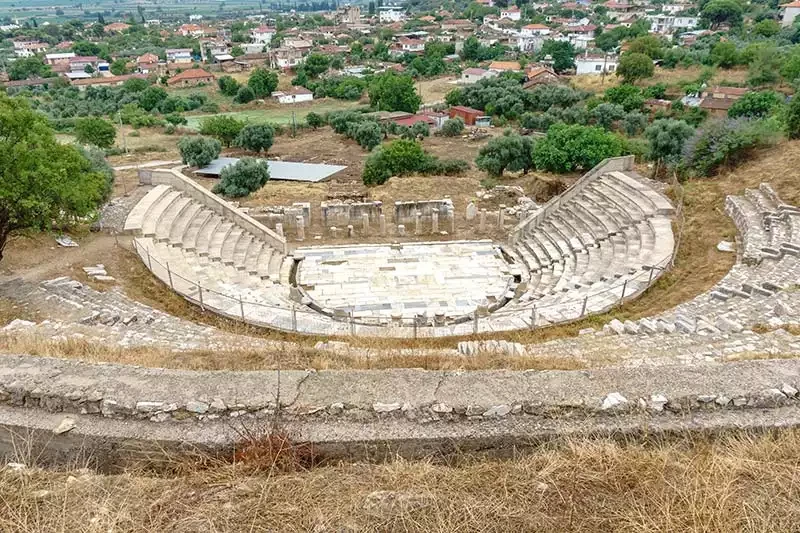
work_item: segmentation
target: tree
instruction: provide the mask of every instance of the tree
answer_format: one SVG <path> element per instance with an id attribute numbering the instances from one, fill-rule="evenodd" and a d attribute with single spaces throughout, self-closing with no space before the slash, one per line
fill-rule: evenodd
<path id="1" fill-rule="evenodd" d="M 8 73 L 11 80 L 22 80 L 35 77 L 42 78 L 47 78 L 52 76 L 52 71 L 50 66 L 45 64 L 37 57 L 30 57 L 26 58 L 17 58 L 9 67 Z"/>
<path id="2" fill-rule="evenodd" d="M 759 47 L 753 60 L 750 64 L 747 81 L 749 86 L 754 87 L 759 87 L 777 84 L 780 80 L 780 72 L 782 65 L 782 58 L 774 45 Z"/>
<path id="3" fill-rule="evenodd" d="M 702 8 L 701 15 L 701 21 L 705 24 L 709 25 L 714 30 L 722 24 L 727 24 L 733 27 L 741 25 L 743 16 L 743 10 L 742 6 L 738 0 L 711 0 Z"/>
<path id="4" fill-rule="evenodd" d="M 545 137 L 537 141 L 533 149 L 533 160 L 537 169 L 553 172 L 568 172 L 590 169 L 606 158 L 620 156 L 623 152 L 624 144 L 621 138 L 615 134 L 594 126 L 555 124 L 549 128 Z"/>
<path id="5" fill-rule="evenodd" d="M 668 119 L 658 119 L 645 129 L 645 135 L 649 142 L 649 151 L 648 155 L 650 159 L 656 161 L 659 165 L 665 163 L 671 166 L 677 164 L 680 160 L 684 144 L 694 133 L 694 129 L 688 124 L 682 120 Z"/>
<path id="6" fill-rule="evenodd" d="M 99 117 L 85 117 L 77 120 L 75 126 L 75 135 L 78 142 L 84 144 L 89 144 L 103 148 L 109 148 L 113 145 L 116 135 L 116 129 L 110 122 Z"/>
<path id="7" fill-rule="evenodd" d="M 738 62 L 738 52 L 735 44 L 729 41 L 719 41 L 712 47 L 709 57 L 713 64 L 725 68 L 733 67 Z"/>
<path id="8" fill-rule="evenodd" d="M 647 117 L 641 111 L 633 111 L 626 114 L 623 120 L 622 125 L 625 132 L 629 137 L 634 137 L 643 131 L 647 125 Z"/>
<path id="9" fill-rule="evenodd" d="M 324 125 L 325 121 L 323 117 L 319 114 L 315 112 L 309 112 L 306 116 L 306 123 L 314 129 L 316 129 Z"/>
<path id="10" fill-rule="evenodd" d="M 556 41 L 551 39 L 544 41 L 541 50 L 538 55 L 539 59 L 544 59 L 549 55 L 553 62 L 553 69 L 559 73 L 575 68 L 575 64 L 574 60 L 575 54 L 575 50 L 571 43 L 564 41 Z"/>
<path id="11" fill-rule="evenodd" d="M 151 111 L 156 108 L 159 107 L 162 101 L 167 98 L 167 91 L 160 87 L 150 86 L 139 95 L 139 104 L 141 108 L 147 111 Z"/>
<path id="12" fill-rule="evenodd" d="M 107 192 L 107 178 L 100 172 L 94 170 L 91 162 L 81 155 L 76 147 L 59 143 L 43 114 L 33 111 L 25 100 L 0 94 L 0 174 L 3 178 L 0 182 L 0 260 L 10 232 L 27 228 L 43 230 L 76 222 L 95 213 Z"/>
<path id="13" fill-rule="evenodd" d="M 381 111 L 404 111 L 415 114 L 421 103 L 421 98 L 417 93 L 412 77 L 404 75 L 399 75 L 392 71 L 374 77 L 368 89 L 371 106 Z"/>
<path id="14" fill-rule="evenodd" d="M 370 151 L 381 143 L 383 135 L 380 125 L 376 122 L 370 120 L 362 122 L 356 125 L 353 134 L 354 140 L 362 147 L 369 151 Z"/>
<path id="15" fill-rule="evenodd" d="M 753 27 L 753 33 L 756 35 L 767 38 L 771 38 L 780 32 L 781 26 L 775 20 L 769 19 L 764 19 L 757 23 Z"/>
<path id="16" fill-rule="evenodd" d="M 786 124 L 787 135 L 792 139 L 800 138 L 800 98 L 793 97 L 788 105 L 785 118 Z"/>
<path id="17" fill-rule="evenodd" d="M 449 137 L 453 137 L 460 136 L 464 129 L 464 123 L 462 119 L 458 117 L 454 117 L 445 121 L 440 131 L 443 136 Z"/>
<path id="18" fill-rule="evenodd" d="M 226 147 L 230 147 L 236 138 L 245 126 L 245 122 L 240 121 L 229 115 L 217 115 L 205 119 L 201 122 L 200 131 L 201 135 L 208 135 L 219 139 Z"/>
<path id="19" fill-rule="evenodd" d="M 780 71 L 781 75 L 789 82 L 793 82 L 799 78 L 800 78 L 800 46 L 794 46 L 788 56 L 788 57 L 783 60 L 783 64 Z"/>
<path id="20" fill-rule="evenodd" d="M 513 172 L 520 171 L 527 173 L 533 166 L 533 162 L 531 157 L 533 144 L 530 137 L 524 137 L 506 130 L 503 136 L 493 138 L 481 148 L 475 162 L 478 168 L 485 171 L 491 176 L 501 176 L 506 169 Z"/>
<path id="21" fill-rule="evenodd" d="M 625 110 L 621 105 L 608 103 L 604 103 L 595 107 L 591 112 L 591 116 L 597 125 L 602 127 L 607 130 L 611 130 L 616 121 L 621 120 L 625 117 Z"/>
<path id="22" fill-rule="evenodd" d="M 384 184 L 391 176 L 398 176 L 423 171 L 430 162 L 430 158 L 423 150 L 421 144 L 413 140 L 399 139 L 376 148 L 366 160 L 362 177 L 363 184 L 370 186 Z"/>
<path id="23" fill-rule="evenodd" d="M 476 61 L 480 60 L 480 49 L 481 45 L 478 39 L 473 34 L 464 41 L 461 53 L 462 58 L 466 61 Z"/>
<path id="24" fill-rule="evenodd" d="M 232 97 L 236 96 L 240 88 L 239 82 L 229 75 L 221 76 L 217 81 L 220 91 L 224 96 Z"/>
<path id="25" fill-rule="evenodd" d="M 315 78 L 327 71 L 330 63 L 329 57 L 320 53 L 311 53 L 306 58 L 303 64 L 303 69 L 310 78 Z"/>
<path id="26" fill-rule="evenodd" d="M 626 112 L 642 109 L 641 108 L 644 103 L 645 98 L 642 92 L 638 87 L 628 84 L 622 84 L 618 86 L 607 88 L 604 94 L 604 100 L 609 103 L 621 105 Z"/>
<path id="27" fill-rule="evenodd" d="M 101 52 L 101 48 L 99 45 L 88 41 L 82 40 L 74 43 L 71 47 L 72 52 L 79 56 L 99 56 Z"/>
<path id="28" fill-rule="evenodd" d="M 252 124 L 244 127 L 238 135 L 236 139 L 236 145 L 251 152 L 259 153 L 262 151 L 267 152 L 274 142 L 274 129 L 269 124 Z"/>
<path id="29" fill-rule="evenodd" d="M 216 139 L 197 136 L 184 136 L 178 141 L 178 146 L 183 163 L 189 165 L 202 168 L 209 165 L 213 160 L 217 159 L 221 151 L 221 143 Z"/>
<path id="30" fill-rule="evenodd" d="M 124 91 L 128 93 L 139 93 L 144 91 L 150 86 L 150 82 L 148 80 L 140 78 L 132 78 L 125 81 L 122 86 Z"/>
<path id="31" fill-rule="evenodd" d="M 269 168 L 266 161 L 250 158 L 242 158 L 233 165 L 229 165 L 222 170 L 220 174 L 220 182 L 213 188 L 213 192 L 228 197 L 235 198 L 247 196 L 251 193 L 257 191 L 267 183 L 270 178 Z"/>
<path id="32" fill-rule="evenodd" d="M 248 86 L 240 86 L 234 98 L 235 103 L 243 104 L 247 104 L 255 99 L 255 94 L 253 90 Z"/>
<path id="33" fill-rule="evenodd" d="M 653 59 L 660 59 L 663 55 L 663 43 L 659 38 L 653 35 L 644 35 L 639 37 L 638 37 L 629 42 L 627 52 L 632 53 L 641 53 L 646 55 Z"/>
<path id="34" fill-rule="evenodd" d="M 742 97 L 735 101 L 728 111 L 728 116 L 732 118 L 744 117 L 747 118 L 762 118 L 771 114 L 778 107 L 782 104 L 782 98 L 775 91 L 757 91 L 745 93 Z"/>
<path id="35" fill-rule="evenodd" d="M 654 65 L 652 59 L 647 55 L 639 53 L 626 53 L 622 55 L 616 71 L 616 75 L 623 77 L 623 82 L 632 84 L 641 79 L 647 78 L 652 76 L 654 72 Z"/>
<path id="36" fill-rule="evenodd" d="M 110 67 L 110 72 L 116 76 L 120 76 L 126 74 L 128 71 L 127 63 L 124 59 L 120 58 L 113 61 Z"/>
<path id="37" fill-rule="evenodd" d="M 253 90 L 256 97 L 261 98 L 270 96 L 272 92 L 276 90 L 278 83 L 278 78 L 277 73 L 261 68 L 255 68 L 247 82 L 248 87 Z"/>

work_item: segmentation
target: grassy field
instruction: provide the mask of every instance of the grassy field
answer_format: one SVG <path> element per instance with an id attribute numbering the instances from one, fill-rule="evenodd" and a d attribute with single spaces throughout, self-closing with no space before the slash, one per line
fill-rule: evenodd
<path id="1" fill-rule="evenodd" d="M 268 122 L 282 124 L 291 124 L 293 110 L 295 114 L 295 119 L 298 123 L 304 120 L 307 114 L 311 111 L 322 114 L 327 112 L 353 108 L 357 106 L 357 102 L 326 99 L 306 104 L 286 105 L 279 107 L 271 105 L 267 107 L 222 113 L 250 123 Z M 188 115 L 188 128 L 198 130 L 203 119 L 212 116 L 218 116 L 219 114 Z"/>
<path id="2" fill-rule="evenodd" d="M 0 530 L 22 532 L 81 532 L 312 531 L 539 532 L 758 532 L 797 531 L 800 509 L 800 431 L 787 431 L 759 436 L 740 433 L 714 441 L 683 437 L 666 443 L 654 437 L 645 443 L 579 440 L 542 445 L 503 461 L 463 455 L 443 459 L 309 466 L 314 451 L 255 455 L 257 462 L 240 452 L 236 465 L 219 461 L 203 464 L 175 461 L 177 473 L 157 475 L 138 470 L 104 476 L 83 468 L 56 472 L 30 468 L 18 472 L 0 468 Z"/>

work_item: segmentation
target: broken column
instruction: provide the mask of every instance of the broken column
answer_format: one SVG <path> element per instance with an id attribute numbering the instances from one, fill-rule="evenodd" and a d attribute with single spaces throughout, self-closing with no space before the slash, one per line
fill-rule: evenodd
<path id="1" fill-rule="evenodd" d="M 296 219 L 296 237 L 297 241 L 304 241 L 305 237 L 305 232 L 304 227 L 305 223 L 303 215 L 297 215 L 295 221 Z"/>
<path id="2" fill-rule="evenodd" d="M 363 213 L 362 216 L 362 227 L 363 235 L 366 235 L 365 236 L 369 234 L 369 214 L 367 213 Z"/>
<path id="3" fill-rule="evenodd" d="M 473 221 L 477 215 L 477 208 L 473 202 L 471 202 L 467 205 L 466 210 L 466 220 L 469 222 Z"/>
<path id="4" fill-rule="evenodd" d="M 450 234 L 455 236 L 456 232 L 456 220 L 455 213 L 451 212 L 450 215 L 449 219 L 450 223 Z"/>
<path id="5" fill-rule="evenodd" d="M 416 235 L 420 235 L 421 233 L 421 217 L 422 213 L 420 211 L 416 211 L 414 220 L 415 222 L 415 226 L 414 230 Z"/>
<path id="6" fill-rule="evenodd" d="M 431 212 L 431 232 L 436 235 L 439 231 L 438 225 L 439 221 L 439 210 L 434 208 Z"/>
<path id="7" fill-rule="evenodd" d="M 405 225 L 401 224 L 400 223 L 397 227 L 397 234 L 401 236 L 405 236 Z"/>
<path id="8" fill-rule="evenodd" d="M 379 225 L 380 235 L 382 236 L 386 236 L 386 218 L 384 214 L 380 214 L 379 217 Z"/>
<path id="9" fill-rule="evenodd" d="M 276 223 L 275 227 L 275 231 L 280 237 L 284 237 L 284 233 L 283 224 L 281 223 Z"/>
<path id="10" fill-rule="evenodd" d="M 338 234 L 338 229 L 336 226 L 332 226 L 331 228 L 330 226 L 330 234 L 333 239 L 337 238 Z"/>
<path id="11" fill-rule="evenodd" d="M 487 211 L 484 207 L 484 209 L 481 209 L 479 216 L 479 228 L 478 228 L 480 232 L 485 232 L 486 228 L 486 215 Z"/>
<path id="12" fill-rule="evenodd" d="M 351 238 L 354 236 L 354 229 L 353 225 L 348 225 L 347 228 L 347 235 L 350 239 Z"/>

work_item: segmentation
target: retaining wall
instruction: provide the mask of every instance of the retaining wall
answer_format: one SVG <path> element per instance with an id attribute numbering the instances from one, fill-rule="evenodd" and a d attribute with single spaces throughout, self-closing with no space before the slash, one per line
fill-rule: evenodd
<path id="1" fill-rule="evenodd" d="M 113 448 L 116 457 L 168 444 L 175 449 L 196 446 L 210 450 L 229 450 L 241 436 L 241 428 L 267 428 L 279 411 L 281 423 L 299 441 L 313 443 L 323 455 L 373 458 L 386 453 L 411 457 L 453 449 L 512 448 L 554 436 L 686 430 L 704 431 L 711 427 L 766 427 L 800 423 L 798 391 L 800 384 L 800 360 L 748 361 L 701 367 L 685 366 L 577 371 L 427 371 L 416 369 L 369 371 L 309 371 L 207 372 L 157 369 L 12 355 L 0 357 L 0 452 L 10 459 L 12 443 L 26 433 L 41 434 L 54 430 L 66 417 L 75 421 L 76 427 L 67 433 L 37 440 L 34 444 L 56 458 L 78 452 L 79 442 L 91 452 Z"/>

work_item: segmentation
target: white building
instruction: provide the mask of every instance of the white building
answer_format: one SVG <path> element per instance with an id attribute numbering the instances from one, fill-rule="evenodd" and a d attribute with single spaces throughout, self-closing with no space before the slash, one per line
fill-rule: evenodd
<path id="1" fill-rule="evenodd" d="M 618 64 L 618 57 L 610 54 L 602 55 L 598 54 L 594 55 L 586 53 L 582 56 L 580 56 L 575 59 L 577 74 L 606 74 L 615 72 Z"/>
<path id="2" fill-rule="evenodd" d="M 783 11 L 782 26 L 786 27 L 792 25 L 795 19 L 800 13 L 800 0 L 796 0 L 790 3 L 780 6 Z"/>
<path id="3" fill-rule="evenodd" d="M 507 8 L 501 9 L 500 14 L 500 19 L 505 18 L 514 21 L 519 21 L 521 18 L 521 12 L 519 8 L 515 6 L 512 6 Z"/>
<path id="4" fill-rule="evenodd" d="M 378 10 L 380 23 L 390 23 L 399 22 L 405 20 L 406 18 L 405 8 L 398 6 L 381 6 Z"/>
<path id="5" fill-rule="evenodd" d="M 488 70 L 479 68 L 467 68 L 462 73 L 462 75 L 459 81 L 460 84 L 472 84 L 483 79 L 499 76 L 497 71 Z"/>
<path id="6" fill-rule="evenodd" d="M 269 44 L 276 32 L 275 28 L 267 26 L 261 26 L 251 30 L 251 38 L 253 43 L 265 45 Z"/>
<path id="7" fill-rule="evenodd" d="M 287 91 L 277 91 L 272 93 L 271 96 L 277 100 L 280 104 L 289 104 L 313 101 L 313 93 L 305 87 L 293 87 Z"/>
<path id="8" fill-rule="evenodd" d="M 25 58 L 32 57 L 47 50 L 49 44 L 33 41 L 13 41 L 14 51 L 17 58 Z"/>
<path id="9" fill-rule="evenodd" d="M 166 49 L 165 53 L 166 57 L 167 63 L 174 64 L 185 64 L 192 63 L 192 49 Z"/>
<path id="10" fill-rule="evenodd" d="M 647 18 L 651 23 L 650 33 L 667 34 L 672 34 L 675 30 L 684 31 L 692 30 L 698 26 L 699 18 L 692 16 L 679 16 L 662 14 L 660 15 L 648 15 Z"/>

